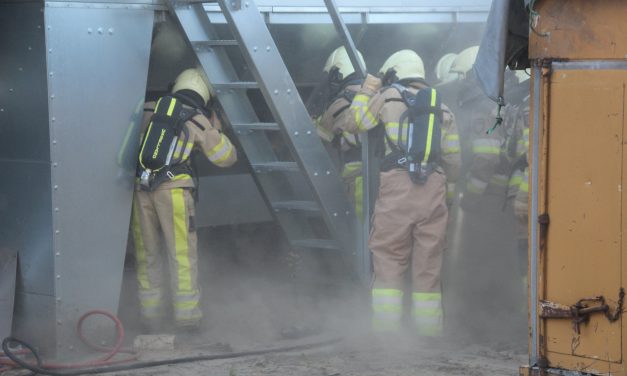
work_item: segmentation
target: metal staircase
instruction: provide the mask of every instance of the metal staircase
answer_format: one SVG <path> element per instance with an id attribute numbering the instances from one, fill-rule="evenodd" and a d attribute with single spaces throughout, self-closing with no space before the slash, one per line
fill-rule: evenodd
<path id="1" fill-rule="evenodd" d="M 353 270 L 365 280 L 370 278 L 363 273 L 363 252 L 357 252 L 358 222 L 353 209 L 345 196 L 340 176 L 317 134 L 313 124 L 262 17 L 252 0 L 218 0 L 233 39 L 223 39 L 209 20 L 201 2 L 168 1 L 168 9 L 177 19 L 214 88 L 219 102 L 247 157 L 259 188 L 292 247 L 325 251 L 338 251 Z M 274 118 L 274 122 L 261 122 L 246 92 L 250 89 L 259 89 Z M 231 56 L 237 46 L 254 80 L 238 77 Z"/>

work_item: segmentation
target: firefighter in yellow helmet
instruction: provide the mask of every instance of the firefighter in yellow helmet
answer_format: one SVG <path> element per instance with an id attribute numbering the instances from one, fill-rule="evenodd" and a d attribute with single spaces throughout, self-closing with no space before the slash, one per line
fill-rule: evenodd
<path id="1" fill-rule="evenodd" d="M 342 177 L 347 195 L 355 207 L 358 218 L 362 218 L 362 199 L 363 195 L 361 169 L 361 148 L 358 136 L 345 131 L 346 123 L 350 121 L 351 114 L 348 109 L 363 80 L 357 76 L 345 48 L 342 46 L 333 51 L 328 58 L 323 69 L 326 74 L 324 79 L 328 81 L 328 92 L 324 101 L 323 114 L 315 120 L 318 133 L 323 140 L 331 144 L 338 152 L 342 173 Z M 364 63 L 362 55 L 358 52 L 359 59 Z"/>
<path id="2" fill-rule="evenodd" d="M 374 331 L 399 331 L 401 323 L 404 289 L 404 277 L 410 266 L 412 277 L 412 318 L 419 335 L 436 336 L 441 334 L 443 322 L 440 276 L 447 223 L 446 182 L 457 178 L 460 166 L 459 141 L 453 114 L 441 101 L 440 94 L 426 83 L 422 59 L 412 50 L 401 50 L 390 56 L 380 69 L 379 77 L 368 75 L 350 107 L 351 121 L 347 126 L 348 131 L 355 133 L 373 130 L 373 137 L 381 137 L 381 149 L 378 153 L 382 159 L 381 164 L 379 193 L 375 206 L 369 246 L 373 254 L 374 280 L 372 291 L 373 327 Z"/>
<path id="3" fill-rule="evenodd" d="M 166 302 L 164 302 L 166 282 L 162 268 L 165 260 L 169 268 L 170 285 L 175 325 L 179 328 L 195 330 L 199 326 L 202 316 L 200 304 L 200 290 L 197 280 L 197 238 L 195 226 L 195 211 L 192 191 L 196 188 L 194 172 L 190 166 L 192 150 L 201 153 L 215 165 L 221 167 L 231 166 L 237 159 L 236 151 L 230 141 L 221 131 L 221 127 L 216 115 L 205 108 L 211 96 L 211 88 L 201 69 L 187 69 L 177 77 L 171 94 L 165 95 L 156 102 L 148 102 L 145 106 L 138 169 L 138 178 L 134 195 L 132 225 L 137 263 L 137 272 L 142 322 L 149 331 L 158 331 L 163 323 Z"/>

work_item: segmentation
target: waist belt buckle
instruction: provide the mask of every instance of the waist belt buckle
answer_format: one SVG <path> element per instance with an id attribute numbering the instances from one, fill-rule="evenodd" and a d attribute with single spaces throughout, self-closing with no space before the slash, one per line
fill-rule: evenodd
<path id="1" fill-rule="evenodd" d="M 169 170 L 166 172 L 166 176 L 171 180 L 173 180 L 175 178 L 174 174 L 170 171 Z"/>
<path id="2" fill-rule="evenodd" d="M 405 157 L 403 157 L 399 159 L 398 158 L 397 163 L 398 165 L 403 166 L 407 163 L 407 158 Z"/>

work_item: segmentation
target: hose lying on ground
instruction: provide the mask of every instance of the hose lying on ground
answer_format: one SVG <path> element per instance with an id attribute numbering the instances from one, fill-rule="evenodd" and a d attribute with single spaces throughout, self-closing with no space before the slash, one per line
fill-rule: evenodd
<path id="1" fill-rule="evenodd" d="M 85 345 L 97 351 L 106 353 L 101 358 L 84 362 L 67 364 L 55 363 L 44 363 L 34 347 L 23 341 L 9 336 L 3 340 L 1 345 L 5 356 L 11 360 L 6 362 L 0 352 L 0 370 L 5 370 L 3 366 L 12 368 L 19 367 L 29 370 L 37 374 L 56 376 L 69 376 L 124 371 L 152 367 L 193 362 L 235 358 L 284 352 L 310 349 L 333 344 L 340 342 L 340 338 L 305 344 L 257 350 L 219 354 L 194 356 L 155 361 L 139 362 L 128 364 L 120 364 L 137 360 L 138 355 L 132 351 L 122 348 L 125 333 L 122 323 L 116 316 L 109 312 L 101 310 L 96 310 L 88 312 L 81 316 L 77 324 L 77 332 L 80 339 Z M 115 323 L 116 331 L 116 338 L 114 346 L 110 348 L 98 346 L 87 340 L 83 333 L 83 323 L 88 316 L 101 315 L 108 317 Z M 35 359 L 35 364 L 29 363 L 17 356 L 31 353 Z M 119 353 L 133 354 L 123 359 L 117 360 L 112 360 Z M 14 350 L 10 348 L 11 343 L 21 345 L 25 349 Z M 55 370 L 70 370 L 60 372 Z"/>
<path id="2" fill-rule="evenodd" d="M 23 368 L 42 375 L 59 376 L 74 376 L 88 374 L 97 374 L 111 372 L 116 372 L 160 366 L 211 360 L 228 359 L 292 351 L 305 350 L 334 344 L 340 342 L 341 338 L 336 338 L 328 340 L 305 344 L 265 349 L 230 353 L 184 357 L 164 360 L 140 362 L 122 365 L 114 365 L 102 367 L 74 369 L 70 371 L 60 372 L 41 367 L 40 362 L 36 365 L 25 362 L 13 354 L 9 348 L 9 343 L 16 343 L 28 348 L 37 359 L 38 356 L 35 350 L 29 345 L 22 341 L 9 337 L 3 340 L 2 344 L 2 348 L 6 355 L 18 365 Z"/>

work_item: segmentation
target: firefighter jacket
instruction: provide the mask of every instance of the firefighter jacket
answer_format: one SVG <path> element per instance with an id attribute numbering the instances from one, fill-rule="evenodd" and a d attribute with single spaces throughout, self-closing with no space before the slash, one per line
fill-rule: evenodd
<path id="1" fill-rule="evenodd" d="M 187 121 L 182 132 L 188 132 L 189 137 L 180 137 L 173 154 L 173 159 L 180 159 L 182 163 L 188 163 L 192 151 L 195 148 L 204 154 L 208 158 L 210 162 L 219 167 L 228 167 L 234 164 L 237 160 L 237 154 L 236 150 L 226 135 L 223 134 L 218 128 L 213 126 L 209 118 L 200 113 L 191 118 L 200 124 L 204 129 L 201 128 L 191 121 Z M 156 189 L 190 188 L 194 188 L 194 182 L 192 176 L 186 172 L 177 175 L 159 185 Z M 152 115 L 156 106 L 156 102 L 147 102 L 144 107 L 144 114 L 140 141 L 149 124 Z M 184 146 L 182 139 L 188 139 Z M 135 187 L 140 190 L 139 183 Z"/>
<path id="2" fill-rule="evenodd" d="M 399 127 L 407 126 L 399 123 L 400 117 L 407 109 L 398 90 L 388 87 L 381 89 L 381 80 L 369 74 L 364 83 L 355 97 L 350 107 L 349 119 L 344 123 L 345 131 L 352 133 L 366 132 L 381 124 L 384 128 L 388 140 L 393 143 L 398 143 Z M 454 115 L 446 105 L 442 104 L 441 143 L 441 158 L 439 165 L 444 171 L 449 182 L 454 182 L 458 179 L 461 163 L 459 137 Z M 424 83 L 414 82 L 407 88 L 412 94 L 416 94 L 420 89 L 427 87 Z M 393 152 L 386 142 L 385 149 L 385 155 Z"/>

